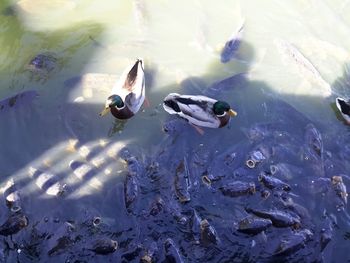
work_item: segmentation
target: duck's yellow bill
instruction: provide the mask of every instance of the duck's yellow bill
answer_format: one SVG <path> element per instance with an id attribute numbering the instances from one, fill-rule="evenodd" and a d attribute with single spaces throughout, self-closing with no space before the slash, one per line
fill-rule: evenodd
<path id="1" fill-rule="evenodd" d="M 228 111 L 229 116 L 233 117 L 236 116 L 237 116 L 237 112 L 231 109 Z"/>
<path id="2" fill-rule="evenodd" d="M 103 116 L 110 112 L 110 108 L 109 107 L 105 108 L 102 112 L 101 111 L 99 115 L 102 117 Z"/>

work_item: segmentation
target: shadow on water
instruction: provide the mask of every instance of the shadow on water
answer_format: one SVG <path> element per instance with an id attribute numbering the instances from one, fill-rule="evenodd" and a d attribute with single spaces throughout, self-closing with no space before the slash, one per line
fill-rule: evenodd
<path id="1" fill-rule="evenodd" d="M 313 246 L 317 246 L 324 209 L 335 215 L 337 210 L 320 195 L 307 193 L 308 189 L 300 185 L 322 176 L 328 178 L 336 173 L 346 173 L 350 163 L 340 156 L 343 152 L 333 146 L 334 134 L 321 122 L 307 117 L 279 98 L 265 82 L 250 80 L 249 72 L 254 59 L 254 51 L 245 43 L 246 59 L 244 63 L 234 61 L 222 66 L 219 59 L 213 62 L 205 76 L 187 78 L 182 81 L 157 90 L 157 67 L 149 68 L 146 73 L 147 92 L 152 107 L 143 110 L 111 136 L 107 136 L 114 124 L 113 117 L 101 118 L 97 115 L 104 104 L 91 101 L 81 103 L 71 102 L 71 92 L 81 82 L 79 77 L 99 46 L 90 42 L 104 29 L 98 25 L 81 26 L 83 35 L 76 34 L 77 27 L 65 30 L 68 34 L 53 32 L 44 38 L 33 33 L 31 37 L 40 38 L 43 44 L 37 48 L 55 49 L 55 45 L 45 46 L 46 39 L 54 39 L 58 49 L 64 47 L 62 68 L 43 83 L 30 82 L 25 72 L 18 76 L 28 89 L 36 88 L 40 96 L 30 106 L 14 108 L 3 115 L 3 124 L 0 136 L 3 147 L 0 162 L 2 169 L 2 183 L 16 174 L 15 183 L 22 196 L 22 205 L 29 218 L 29 226 L 13 237 L 14 242 L 23 245 L 23 254 L 4 246 L 10 242 L 6 238 L 1 246 L 2 251 L 9 259 L 62 261 L 79 259 L 88 260 L 93 257 L 96 262 L 105 262 L 105 257 L 95 256 L 85 248 L 90 246 L 90 241 L 97 237 L 107 236 L 118 241 L 120 249 L 107 257 L 111 260 L 137 261 L 144 251 L 155 242 L 160 258 L 164 257 L 160 243 L 170 236 L 179 245 L 181 253 L 188 262 L 202 261 L 227 262 L 237 259 L 249 261 L 264 260 L 265 254 L 273 254 L 272 247 L 278 244 L 280 237 L 293 235 L 292 229 L 270 229 L 253 239 L 233 230 L 233 222 L 246 215 L 245 206 L 256 204 L 264 208 L 278 207 L 280 191 L 272 192 L 275 197 L 265 200 L 259 197 L 261 188 L 257 179 L 258 172 L 265 171 L 272 163 L 263 164 L 258 170 L 248 170 L 244 164 L 248 153 L 253 149 L 278 143 L 296 146 L 291 154 L 305 174 L 287 179 L 289 184 L 296 188 L 291 196 L 315 216 L 302 226 L 314 232 Z M 223 129 L 206 129 L 202 137 L 190 125 L 182 125 L 179 133 L 174 136 L 164 134 L 161 129 L 164 118 L 174 119 L 165 114 L 160 103 L 171 90 L 189 94 L 203 94 L 228 101 L 239 114 Z M 137 176 L 139 191 L 138 200 L 129 212 L 125 206 L 123 180 L 127 169 L 122 166 L 118 153 L 125 146 L 129 147 L 140 164 L 141 176 Z M 325 154 L 321 162 L 329 161 L 329 168 L 321 175 L 316 163 L 304 163 L 299 156 L 308 143 L 305 139 L 305 127 L 312 122 L 321 132 L 324 139 L 324 152 L 329 151 L 334 155 Z M 50 187 L 50 183 L 39 189 L 33 181 L 39 178 L 28 176 L 28 167 L 36 168 L 48 173 L 54 173 L 56 182 L 67 182 L 66 194 L 49 199 L 45 191 Z M 176 171 L 184 158 L 190 170 L 191 202 L 183 204 L 179 203 L 174 193 L 177 189 L 173 182 Z M 254 182 L 257 186 L 257 194 L 250 197 L 240 197 L 233 200 L 219 194 L 219 187 L 233 180 Z M 221 240 L 217 246 L 202 247 L 195 242 L 200 240 L 199 226 L 195 221 L 194 212 L 201 218 L 206 218 L 216 229 Z M 272 123 L 272 139 L 253 141 L 247 140 L 247 131 L 257 123 Z M 210 169 L 215 177 L 222 172 L 223 176 L 209 188 L 200 181 L 203 173 Z M 295 255 L 295 259 L 307 255 L 314 260 L 318 251 L 313 252 L 308 247 Z M 223 167 L 217 167 L 215 161 L 232 158 L 232 162 Z M 97 228 L 90 222 L 96 216 L 102 217 L 103 224 Z M 1 209 L 1 220 L 5 221 L 7 214 L 4 200 Z M 65 225 L 68 220 L 75 227 L 66 233 Z M 69 241 L 59 246 L 58 239 L 64 237 Z M 346 131 L 339 123 L 333 123 L 337 130 Z M 348 227 L 340 215 L 338 225 Z M 330 259 L 332 245 L 326 252 L 325 258 Z M 72 35 L 68 43 L 61 36 Z M 28 62 L 27 58 L 18 64 L 22 66 Z M 240 74 L 231 76 L 232 69 Z M 74 74 L 70 73 L 69 66 L 73 67 Z M 318 204 L 320 198 L 327 204 Z M 190 230 L 186 220 L 191 220 Z M 156 203 L 159 197 L 164 201 Z M 337 237 L 333 243 L 341 241 Z M 48 237 L 54 232 L 53 239 Z M 82 189 L 82 194 L 75 194 Z M 157 215 L 153 218 L 149 213 Z M 26 31 L 27 36 L 32 34 Z"/>

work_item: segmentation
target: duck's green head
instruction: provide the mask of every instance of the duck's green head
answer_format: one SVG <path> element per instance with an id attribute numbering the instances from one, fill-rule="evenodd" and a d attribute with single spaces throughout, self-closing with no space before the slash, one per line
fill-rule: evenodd
<path id="1" fill-rule="evenodd" d="M 233 110 L 232 110 L 230 106 L 227 102 L 223 101 L 218 101 L 214 103 L 213 107 L 213 111 L 218 117 L 222 117 L 223 116 L 227 113 L 232 117 L 236 116 L 237 114 L 238 113 Z"/>
<path id="2" fill-rule="evenodd" d="M 110 109 L 114 107 L 118 109 L 122 109 L 125 105 L 123 101 L 119 95 L 110 95 L 112 96 L 108 97 L 106 101 L 104 110 L 100 113 L 100 116 L 103 116 L 107 114 L 110 110 Z"/>

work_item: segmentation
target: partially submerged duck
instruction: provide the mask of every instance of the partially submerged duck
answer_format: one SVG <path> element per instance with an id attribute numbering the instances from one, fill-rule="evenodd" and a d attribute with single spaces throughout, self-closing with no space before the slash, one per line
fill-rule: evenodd
<path id="1" fill-rule="evenodd" d="M 175 93 L 171 93 L 164 98 L 163 106 L 166 111 L 171 114 L 175 114 L 185 119 L 190 123 L 196 126 L 206 127 L 213 128 L 217 128 L 224 127 L 229 121 L 230 117 L 236 116 L 237 114 L 230 106 L 227 102 L 223 101 L 219 101 L 205 96 L 197 95 L 182 95 Z"/>
<path id="2" fill-rule="evenodd" d="M 133 66 L 131 68 L 129 67 L 124 71 L 119 81 L 115 85 L 112 90 L 111 94 L 106 101 L 104 110 L 100 114 L 100 116 L 104 116 L 110 111 L 114 117 L 118 119 L 128 119 L 135 115 L 139 110 L 143 103 L 145 99 L 145 81 L 143 63 L 143 59 L 137 59 Z"/>
<path id="3" fill-rule="evenodd" d="M 342 98 L 338 97 L 336 99 L 336 105 L 346 122 L 350 125 L 350 100 L 346 100 Z"/>

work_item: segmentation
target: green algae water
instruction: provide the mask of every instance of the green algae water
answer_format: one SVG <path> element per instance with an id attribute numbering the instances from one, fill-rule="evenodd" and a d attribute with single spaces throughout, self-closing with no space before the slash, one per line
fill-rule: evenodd
<path id="1" fill-rule="evenodd" d="M 29 225 L 13 236 L 13 243 L 1 236 L 0 257 L 5 262 L 48 262 L 74 262 L 81 259 L 90 262 L 139 262 L 145 253 L 154 249 L 153 262 L 168 262 L 166 239 L 172 238 L 183 262 L 232 262 L 271 262 L 284 261 L 297 262 L 301 258 L 307 262 L 344 262 L 350 259 L 346 250 L 349 244 L 349 209 L 339 196 L 344 189 L 335 184 L 333 176 L 341 176 L 345 186 L 349 186 L 349 130 L 334 106 L 336 96 L 350 97 L 348 64 L 350 43 L 350 3 L 346 1 L 319 1 L 305 0 L 263 3 L 259 1 L 194 1 L 141 0 L 127 1 L 22 0 L 0 2 L 0 144 L 0 182 L 4 193 L 1 203 L 1 225 L 12 212 L 6 206 L 9 181 L 13 183 L 21 198 L 21 210 L 29 219 Z M 280 178 L 290 182 L 293 201 L 304 206 L 311 216 L 301 220 L 302 233 L 292 228 L 271 230 L 257 236 L 239 236 L 234 233 L 234 223 L 247 214 L 245 207 L 254 202 L 278 209 L 283 194 L 270 188 L 273 197 L 264 201 L 254 199 L 262 190 L 257 178 L 260 172 L 266 172 L 268 166 L 258 166 L 259 170 L 246 172 L 242 179 L 236 169 L 246 168 L 245 161 L 256 145 L 248 140 L 247 133 L 254 125 L 276 121 L 272 140 L 263 141 L 264 147 L 284 143 L 290 138 L 288 146 L 296 157 L 295 164 L 284 149 L 278 158 L 272 157 L 268 164 L 291 163 L 301 169 L 304 176 Z M 186 123 L 174 138 L 162 129 L 170 117 L 163 109 L 162 100 L 170 92 L 199 95 L 205 94 L 228 101 L 238 114 L 227 127 L 220 129 L 205 129 L 202 136 Z M 124 123 L 118 122 L 111 115 L 101 118 L 99 114 L 113 86 L 125 68 L 140 57 L 145 60 L 146 94 L 151 106 L 142 108 L 136 116 Z M 228 180 L 249 180 L 257 185 L 255 196 L 231 200 L 221 197 L 214 180 L 211 188 L 205 188 L 201 178 L 210 168 L 204 169 L 211 161 L 213 174 L 224 173 L 217 181 L 226 184 Z M 174 179 L 180 158 L 189 158 L 191 202 L 183 204 L 177 200 Z M 183 233 L 195 232 L 201 236 L 199 225 L 196 230 L 193 222 L 196 218 L 207 219 L 214 226 L 221 241 L 214 245 L 201 246 Z M 88 241 L 105 235 L 119 242 L 119 248 L 113 253 L 103 256 L 93 254 Z M 305 149 L 315 144 L 304 133 L 308 123 L 313 123 L 322 138 L 322 156 L 316 159 Z M 130 170 L 130 158 L 120 158 L 120 150 L 129 147 L 143 168 L 137 180 L 125 181 Z M 278 251 L 272 245 L 279 246 L 280 238 L 284 237 L 301 241 L 279 258 L 271 258 Z M 137 191 L 138 206 L 131 212 L 125 208 L 125 195 L 129 186 Z M 159 221 L 148 221 L 147 214 L 158 198 L 157 206 L 165 206 Z M 225 172 L 220 159 L 228 150 L 238 158 Z M 96 229 L 83 220 L 102 217 L 103 227 Z M 191 228 L 186 230 L 178 218 L 191 218 Z M 43 55 L 46 65 L 32 66 L 37 57 Z M 329 243 L 325 244 L 322 229 L 331 230 Z M 65 236 L 68 246 L 54 242 Z M 68 221 L 75 230 L 64 230 Z M 305 229 L 312 232 L 312 238 L 305 234 Z M 153 178 L 151 170 L 159 167 Z"/>

